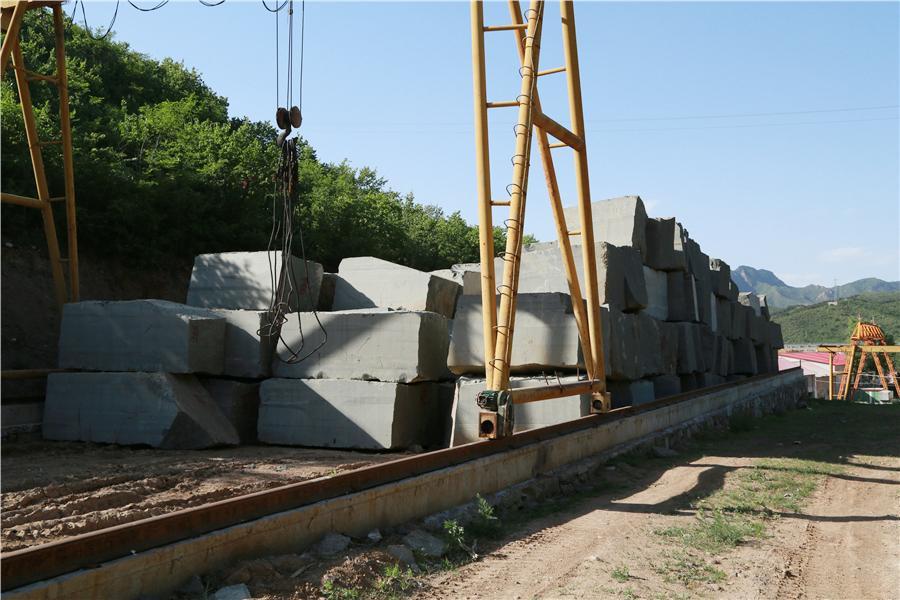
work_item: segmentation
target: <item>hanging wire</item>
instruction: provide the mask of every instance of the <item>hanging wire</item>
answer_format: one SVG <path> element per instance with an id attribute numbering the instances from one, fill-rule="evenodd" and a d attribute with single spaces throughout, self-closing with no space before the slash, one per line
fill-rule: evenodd
<path id="1" fill-rule="evenodd" d="M 280 11 L 288 4 L 289 0 L 284 0 L 280 6 L 278 6 L 276 1 L 276 8 L 270 8 L 266 1 L 267 0 L 261 0 L 264 7 L 270 12 L 276 13 Z"/>
<path id="2" fill-rule="evenodd" d="M 169 0 L 162 0 L 156 5 L 150 8 L 143 8 L 135 4 L 133 0 L 128 0 L 129 4 L 134 8 L 139 11 L 144 12 L 151 12 L 159 9 L 168 4 Z"/>
<path id="3" fill-rule="evenodd" d="M 305 0 L 302 0 L 301 5 L 301 28 L 300 51 L 299 89 L 298 107 L 300 108 L 302 114 L 303 96 L 303 72 L 304 58 L 305 36 Z"/>
<path id="4" fill-rule="evenodd" d="M 224 3 L 226 1 L 224 0 L 220 0 L 217 2 L 208 2 L 205 0 L 199 0 L 202 5 L 209 7 L 213 7 L 218 6 Z"/>
<path id="5" fill-rule="evenodd" d="M 84 27 L 87 34 L 92 40 L 98 41 L 106 39 L 111 32 L 116 20 L 120 4 L 120 0 L 116 0 L 116 4 L 113 16 L 105 33 L 101 36 L 97 37 L 92 34 L 89 25 L 87 21 L 84 6 L 86 1 L 82 0 L 80 1 L 81 6 L 82 18 L 84 23 Z"/>

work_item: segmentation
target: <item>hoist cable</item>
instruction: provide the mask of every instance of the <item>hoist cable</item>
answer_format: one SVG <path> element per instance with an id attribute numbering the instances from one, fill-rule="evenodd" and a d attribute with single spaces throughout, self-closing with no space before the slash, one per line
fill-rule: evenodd
<path id="1" fill-rule="evenodd" d="M 81 7 L 82 17 L 87 35 L 90 38 L 95 41 L 99 41 L 107 38 L 111 32 L 117 17 L 120 3 L 120 0 L 116 0 L 116 4 L 113 16 L 105 33 L 101 36 L 97 37 L 92 34 L 90 30 L 90 27 L 87 21 L 84 6 L 86 1 L 82 0 L 80 1 Z"/>
<path id="2" fill-rule="evenodd" d="M 169 0 L 161 0 L 158 4 L 151 8 L 143 8 L 135 4 L 133 0 L 128 0 L 129 4 L 134 8 L 139 11 L 144 12 L 151 12 L 159 9 L 168 4 Z"/>

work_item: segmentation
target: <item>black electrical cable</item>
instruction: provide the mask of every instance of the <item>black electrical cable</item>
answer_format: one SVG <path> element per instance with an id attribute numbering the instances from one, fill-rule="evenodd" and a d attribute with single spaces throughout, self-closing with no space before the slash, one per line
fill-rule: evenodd
<path id="1" fill-rule="evenodd" d="M 133 0 L 128 0 L 129 4 L 134 8 L 142 12 L 151 12 L 159 9 L 166 5 L 170 0 L 162 0 L 156 5 L 150 8 L 143 8 L 135 4 Z"/>
<path id="2" fill-rule="evenodd" d="M 205 0 L 199 0 L 202 5 L 209 7 L 213 7 L 218 6 L 224 3 L 226 1 L 224 0 L 220 0 L 217 2 L 208 2 Z"/>
<path id="3" fill-rule="evenodd" d="M 89 25 L 87 21 L 84 6 L 86 1 L 81 0 L 81 5 L 82 17 L 87 35 L 92 39 L 96 41 L 99 41 L 107 38 L 111 32 L 117 17 L 120 4 L 120 0 L 116 0 L 116 4 L 114 14 L 106 31 L 102 36 L 96 37 L 91 33 Z"/>
<path id="4" fill-rule="evenodd" d="M 284 0 L 279 7 L 276 1 L 276 8 L 274 9 L 270 8 L 266 2 L 266 0 L 261 0 L 264 7 L 270 12 L 274 12 L 276 13 L 280 11 L 287 5 L 289 0 Z"/>

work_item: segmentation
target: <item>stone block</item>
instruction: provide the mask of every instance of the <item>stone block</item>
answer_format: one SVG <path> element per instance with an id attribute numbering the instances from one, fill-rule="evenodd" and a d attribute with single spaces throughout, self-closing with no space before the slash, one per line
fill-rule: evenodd
<path id="1" fill-rule="evenodd" d="M 655 391 L 653 382 L 648 379 L 634 381 L 609 381 L 608 390 L 611 395 L 611 405 L 613 409 L 629 406 L 635 406 L 655 401 Z"/>
<path id="2" fill-rule="evenodd" d="M 738 301 L 741 305 L 749 307 L 753 310 L 754 314 L 758 316 L 761 315 L 761 309 L 758 296 L 754 293 L 750 292 L 739 292 Z"/>
<path id="3" fill-rule="evenodd" d="M 700 388 L 700 381 L 697 373 L 688 373 L 679 375 L 682 391 L 684 393 L 696 390 Z"/>
<path id="4" fill-rule="evenodd" d="M 253 382 L 244 382 L 218 378 L 203 377 L 198 379 L 210 396 L 234 428 L 238 435 L 242 444 L 253 443 L 257 441 L 257 424 L 259 405 L 259 383 Z"/>
<path id="5" fill-rule="evenodd" d="M 708 372 L 704 372 L 696 374 L 696 383 L 699 388 L 708 388 L 720 385 L 726 382 L 726 378 L 717 374 Z"/>
<path id="6" fill-rule="evenodd" d="M 732 337 L 732 325 L 733 315 L 732 316 L 733 305 L 726 298 L 716 297 L 717 333 L 718 333 L 728 338 Z"/>
<path id="7" fill-rule="evenodd" d="M 346 310 L 379 307 L 434 312 L 453 319 L 457 300 L 463 287 L 458 283 L 446 278 L 373 257 L 352 257 L 341 261 L 336 282 L 333 310 Z"/>
<path id="8" fill-rule="evenodd" d="M 675 374 L 677 370 L 679 351 L 678 339 L 679 333 L 679 328 L 677 323 L 659 322 L 660 340 L 661 372 L 665 374 Z"/>
<path id="9" fill-rule="evenodd" d="M 719 297 L 724 298 L 729 298 L 729 288 L 731 281 L 731 268 L 723 259 L 714 258 L 710 260 L 709 266 L 711 274 L 712 291 Z"/>
<path id="10" fill-rule="evenodd" d="M 590 394 L 515 405 L 515 432 L 556 424 L 578 418 L 590 414 Z M 479 378 L 461 377 L 456 383 L 453 411 L 453 426 L 451 436 L 451 447 L 478 441 L 478 416 L 481 410 L 476 403 L 476 396 L 485 389 L 485 381 Z M 552 386 L 559 382 L 568 383 L 577 381 L 577 376 L 563 376 L 558 379 L 554 376 L 546 377 L 514 377 L 510 379 L 510 388 L 514 389 L 547 385 Z"/>
<path id="11" fill-rule="evenodd" d="M 252 378 L 265 378 L 271 374 L 271 366 L 275 345 L 278 339 L 278 327 L 271 324 L 270 314 L 266 311 L 234 310 L 215 309 L 211 311 L 223 317 L 226 321 L 223 374 L 231 377 Z"/>
<path id="12" fill-rule="evenodd" d="M 668 278 L 666 272 L 643 266 L 644 278 L 646 285 L 648 302 L 644 312 L 652 317 L 661 321 L 666 321 L 668 318 Z"/>
<path id="13" fill-rule="evenodd" d="M 734 373 L 750 376 L 758 374 L 758 367 L 756 359 L 756 353 L 752 343 L 749 339 L 743 338 L 737 340 L 733 340 L 732 344 L 734 353 Z"/>
<path id="14" fill-rule="evenodd" d="M 637 349 L 638 371 L 642 378 L 652 375 L 664 374 L 666 370 L 663 357 L 662 344 L 661 322 L 643 312 L 635 313 L 633 317 L 637 324 Z"/>
<path id="15" fill-rule="evenodd" d="M 643 202 L 639 196 L 625 196 L 591 203 L 594 237 L 594 242 L 607 242 L 616 246 L 631 247 L 638 251 L 642 257 L 647 254 L 646 231 L 647 215 Z M 576 205 L 563 209 L 569 229 L 580 229 L 579 209 Z M 580 244 L 581 236 L 573 237 L 573 244 Z"/>
<path id="16" fill-rule="evenodd" d="M 699 321 L 699 316 L 696 281 L 693 275 L 685 272 L 676 271 L 667 273 L 668 321 L 695 322 Z"/>
<path id="17" fill-rule="evenodd" d="M 730 335 L 730 339 L 739 339 L 748 337 L 748 315 L 750 309 L 734 302 L 730 302 L 732 315 Z"/>
<path id="18" fill-rule="evenodd" d="M 655 398 L 659 399 L 670 396 L 676 395 L 681 393 L 681 380 L 679 376 L 666 374 L 650 378 L 653 385 Z"/>
<path id="19" fill-rule="evenodd" d="M 718 333 L 719 331 L 718 317 L 719 313 L 718 304 L 718 298 L 711 291 L 709 294 L 709 305 L 710 319 L 709 326 L 713 332 Z"/>
<path id="20" fill-rule="evenodd" d="M 762 343 L 754 345 L 754 349 L 756 356 L 757 372 L 760 374 L 773 373 L 778 370 L 777 355 L 767 343 Z"/>
<path id="21" fill-rule="evenodd" d="M 284 379 L 272 378 L 261 383 L 258 428 L 259 441 L 266 443 L 303 446 L 383 450 L 404 448 L 416 444 L 423 446 L 433 445 L 437 440 L 427 439 L 428 434 L 435 431 L 434 421 L 440 420 L 437 387 L 429 383 L 411 385 L 387 382 L 331 379 Z"/>
<path id="22" fill-rule="evenodd" d="M 690 237 L 686 237 L 684 245 L 688 264 L 688 271 L 694 275 L 696 279 L 701 281 L 709 287 L 711 278 L 710 265 L 710 259 L 708 255 L 702 252 L 700 245 Z"/>
<path id="23" fill-rule="evenodd" d="M 579 340 L 570 295 L 558 293 L 520 293 L 518 297 L 512 351 L 511 372 L 518 373 L 564 370 L 573 370 L 584 367 L 579 351 Z M 447 364 L 454 374 L 484 373 L 483 323 L 480 295 L 461 296 L 453 323 Z"/>
<path id="24" fill-rule="evenodd" d="M 703 359 L 702 343 L 700 336 L 700 330 L 701 326 L 691 323 L 677 323 L 678 331 L 678 345 L 679 349 L 678 353 L 677 374 L 684 374 L 703 371 L 705 367 Z"/>
<path id="25" fill-rule="evenodd" d="M 781 326 L 777 323 L 769 321 L 767 324 L 767 343 L 774 349 L 784 348 L 784 345 Z"/>
<path id="26" fill-rule="evenodd" d="M 641 378 L 642 374 L 639 353 L 640 324 L 636 315 L 622 312 L 614 308 L 604 307 L 601 318 L 604 328 L 604 347 L 606 371 L 607 378 L 614 380 L 635 380 Z"/>
<path id="27" fill-rule="evenodd" d="M 61 368 L 107 371 L 131 371 L 220 374 L 223 370 L 226 323 L 224 318 L 208 310 L 161 300 L 133 300 L 129 301 L 89 301 L 65 304 L 63 311 L 59 345 L 59 364 Z"/>
<path id="28" fill-rule="evenodd" d="M 451 269 L 457 282 L 462 285 L 462 295 L 481 295 L 481 268 L 480 263 L 465 263 L 453 265 Z"/>
<path id="29" fill-rule="evenodd" d="M 317 307 L 323 272 L 321 264 L 291 256 L 284 261 L 280 251 L 261 252 L 234 252 L 200 255 L 195 258 L 186 303 L 192 306 L 212 308 L 255 310 L 266 310 L 270 307 L 274 292 L 285 295 L 289 294 L 288 311 L 311 310 Z M 273 281 L 277 288 L 273 290 Z"/>
<path id="30" fill-rule="evenodd" d="M 767 297 L 765 294 L 757 295 L 760 306 L 760 313 L 767 322 L 770 318 L 770 313 L 769 308 L 767 302 Z"/>
<path id="31" fill-rule="evenodd" d="M 684 250 L 683 228 L 672 218 L 654 218 L 646 220 L 646 253 L 643 261 L 652 268 L 661 271 L 687 271 L 687 262 Z"/>
<path id="32" fill-rule="evenodd" d="M 760 343 L 765 342 L 768 338 L 768 323 L 763 316 L 751 312 L 747 314 L 748 324 L 748 330 L 749 338 L 755 343 Z"/>
<path id="33" fill-rule="evenodd" d="M 711 326 L 713 318 L 712 315 L 714 304 L 711 303 L 710 298 L 711 294 L 709 281 L 699 278 L 695 280 L 696 297 L 697 301 L 696 305 L 698 318 L 699 322 L 707 326 Z"/>
<path id="34" fill-rule="evenodd" d="M 46 439 L 139 445 L 168 449 L 196 449 L 240 443 L 237 432 L 195 376 L 163 373 L 121 373 L 56 373 L 49 375 L 43 423 L 43 434 Z"/>
<path id="35" fill-rule="evenodd" d="M 448 375 L 447 360 L 449 341 L 448 320 L 438 313 L 377 308 L 372 309 L 337 311 L 326 313 L 290 313 L 281 329 L 281 340 L 276 349 L 276 357 L 273 363 L 273 376 L 278 377 L 312 379 L 356 379 L 408 383 L 441 379 Z M 293 353 L 305 358 L 298 361 L 292 359 Z"/>

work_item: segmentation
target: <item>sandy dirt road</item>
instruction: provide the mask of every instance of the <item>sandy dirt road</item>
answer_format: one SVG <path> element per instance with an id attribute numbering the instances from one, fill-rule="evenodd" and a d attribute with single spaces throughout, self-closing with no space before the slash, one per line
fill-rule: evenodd
<path id="1" fill-rule="evenodd" d="M 589 496 L 561 512 L 527 522 L 518 532 L 501 540 L 480 560 L 453 571 L 430 576 L 420 598 L 737 598 L 890 600 L 900 597 L 900 456 L 897 438 L 886 444 L 849 441 L 860 453 L 844 453 L 844 444 L 827 442 L 828 432 L 809 428 L 799 441 L 795 430 L 711 444 L 709 450 L 726 450 L 720 454 L 706 454 L 666 466 L 643 463 L 617 465 L 608 475 L 614 490 Z M 764 457 L 809 457 L 841 465 L 842 472 L 824 477 L 799 512 L 787 511 L 767 516 L 764 534 L 719 554 L 686 551 L 660 532 L 673 527 L 689 527 L 697 521 L 692 501 L 729 486 L 739 474 Z M 721 578 L 704 576 L 714 570 L 722 573 Z M 899 410 L 892 415 L 895 426 Z"/>

